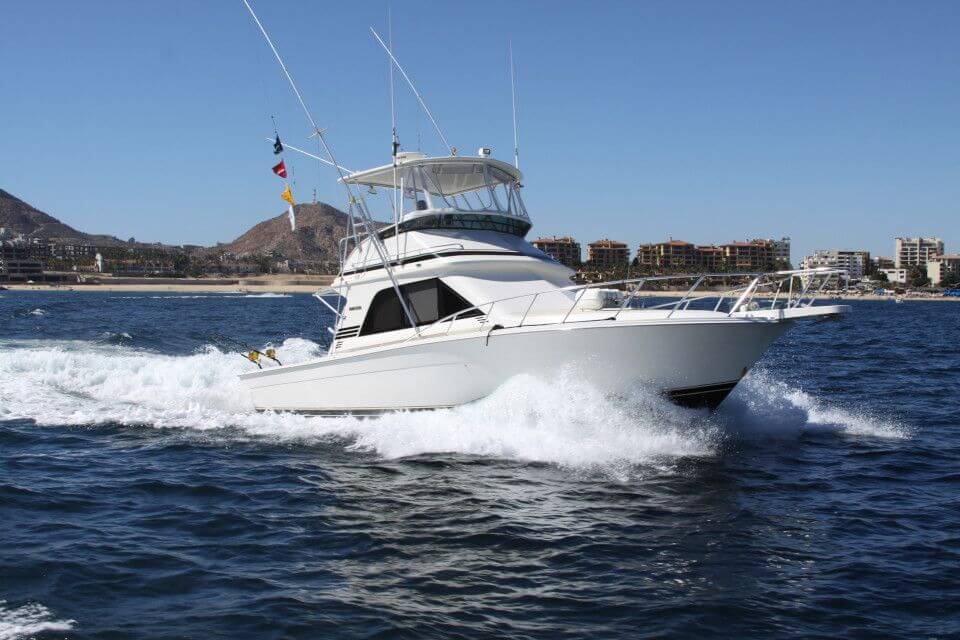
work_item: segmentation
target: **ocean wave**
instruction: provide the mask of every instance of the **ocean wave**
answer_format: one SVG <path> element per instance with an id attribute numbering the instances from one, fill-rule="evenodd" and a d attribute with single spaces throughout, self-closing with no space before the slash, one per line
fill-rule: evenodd
<path id="1" fill-rule="evenodd" d="M 75 623 L 75 620 L 56 620 L 49 608 L 37 603 L 32 603 L 17 607 L 9 607 L 6 600 L 0 600 L 0 640 L 17 640 L 32 637 L 40 633 L 70 631 Z"/>
<path id="2" fill-rule="evenodd" d="M 844 407 L 828 403 L 782 381 L 766 370 L 758 369 L 753 371 L 744 379 L 721 407 L 717 417 L 728 430 L 744 436 L 791 437 L 804 433 L 831 432 L 849 435 L 896 439 L 910 438 L 911 429 L 899 421 L 876 415 L 857 407 Z"/>
<path id="3" fill-rule="evenodd" d="M 794 434 L 807 430 L 833 430 L 863 436 L 905 437 L 904 428 L 852 411 L 826 405 L 765 373 L 750 374 L 717 415 L 679 408 L 643 388 L 625 398 L 606 398 L 573 372 L 561 373 L 551 381 L 521 375 L 508 381 L 489 397 L 470 404 L 446 410 L 389 414 L 378 419 L 332 418 L 255 411 L 236 376 L 252 366 L 240 356 L 210 347 L 193 355 L 171 356 L 111 343 L 27 341 L 5 344 L 0 351 L 0 368 L 12 374 L 0 390 L 0 419 L 29 419 L 40 425 L 117 424 L 185 428 L 204 432 L 231 427 L 243 437 L 309 442 L 335 438 L 345 439 L 348 447 L 390 458 L 445 452 L 525 460 L 580 467 L 651 464 L 680 457 L 715 455 L 727 435 Z M 321 346 L 306 339 L 287 339 L 279 348 L 280 359 L 290 364 L 318 357 Z"/>
<path id="4" fill-rule="evenodd" d="M 245 294 L 239 297 L 248 298 L 288 298 L 292 297 L 291 294 L 269 292 L 264 293 L 250 294 Z"/>

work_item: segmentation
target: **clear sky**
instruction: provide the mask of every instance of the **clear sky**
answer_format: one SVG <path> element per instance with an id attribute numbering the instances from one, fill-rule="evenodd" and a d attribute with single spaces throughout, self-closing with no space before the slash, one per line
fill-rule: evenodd
<path id="1" fill-rule="evenodd" d="M 605 236 L 635 244 L 672 237 L 705 244 L 759 236 L 792 236 L 794 261 L 813 248 L 860 248 L 890 256 L 894 235 L 941 235 L 950 251 L 960 251 L 960 1 L 687 2 L 488 2 L 393 2 L 395 52 L 421 89 L 450 141 L 465 154 L 490 145 L 496 157 L 510 160 L 512 144 L 507 39 L 513 39 L 519 86 L 522 170 L 536 234 L 573 234 L 584 243 Z M 0 186 L 82 230 L 173 243 L 229 241 L 255 222 L 283 212 L 279 179 L 271 174 L 270 115 L 276 115 L 283 139 L 307 147 L 308 125 L 240 0 L 138 2 L 0 1 Z M 385 30 L 388 3 L 260 1 L 254 2 L 343 164 L 360 169 L 389 162 L 388 64 L 367 27 Z M 438 153 L 442 148 L 411 94 L 397 79 L 399 130 L 404 147 Z M 287 152 L 299 200 L 319 199 L 344 207 L 333 172 Z"/>

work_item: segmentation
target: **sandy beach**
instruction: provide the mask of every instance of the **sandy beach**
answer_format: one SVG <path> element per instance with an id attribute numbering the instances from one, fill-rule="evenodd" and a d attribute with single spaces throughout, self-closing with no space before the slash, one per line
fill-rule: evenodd
<path id="1" fill-rule="evenodd" d="M 11 291 L 23 290 L 34 291 L 86 292 L 205 293 L 301 293 L 310 294 L 329 286 L 335 275 L 313 276 L 266 275 L 253 278 L 230 279 L 214 278 L 178 279 L 162 279 L 102 278 L 98 284 L 54 284 L 36 283 L 32 284 L 6 283 L 2 285 Z M 893 301 L 893 296 L 870 294 L 833 294 L 817 296 L 817 300 L 856 300 Z M 682 297 L 687 290 L 636 291 L 635 297 Z M 960 301 L 958 297 L 903 295 L 903 301 Z M 712 297 L 714 292 L 701 292 L 692 297 Z M 772 293 L 756 293 L 755 298 L 770 298 Z"/>
<path id="2" fill-rule="evenodd" d="M 102 278 L 98 283 L 68 284 L 58 284 L 36 283 L 32 284 L 10 283 L 3 284 L 8 290 L 96 292 L 162 292 L 227 293 L 313 293 L 328 286 L 336 276 L 276 276 L 266 275 L 253 278 L 230 279 L 220 278 L 158 279 L 154 281 L 144 278 Z"/>

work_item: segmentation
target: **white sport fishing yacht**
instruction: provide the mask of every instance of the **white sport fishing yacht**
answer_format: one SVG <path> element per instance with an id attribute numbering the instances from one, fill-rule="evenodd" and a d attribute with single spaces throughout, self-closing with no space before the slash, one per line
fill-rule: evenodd
<path id="1" fill-rule="evenodd" d="M 532 225 L 522 200 L 514 94 L 514 165 L 494 159 L 485 147 L 474 158 L 457 155 L 388 44 L 371 28 L 390 60 L 392 106 L 394 66 L 408 83 L 450 154 L 439 158 L 400 150 L 394 123 L 391 164 L 353 173 L 340 166 L 273 42 L 248 0 L 243 1 L 282 69 L 327 157 L 311 156 L 335 168 L 348 195 L 350 231 L 341 242 L 340 273 L 332 284 L 333 304 L 324 293 L 316 295 L 334 314 L 333 336 L 326 356 L 307 362 L 254 371 L 240 375 L 257 409 L 332 414 L 363 414 L 452 407 L 481 399 L 514 377 L 525 374 L 548 380 L 567 368 L 610 396 L 627 395 L 640 386 L 651 388 L 684 405 L 717 407 L 769 346 L 797 320 L 837 316 L 849 308 L 838 305 L 812 307 L 815 294 L 844 272 L 826 269 L 770 273 L 650 277 L 595 284 L 573 284 L 574 272 L 524 241 Z M 650 307 L 644 305 L 644 287 L 659 288 L 671 280 L 692 283 L 683 298 Z M 374 223 L 364 194 L 376 194 L 378 189 L 391 196 L 392 224 Z M 740 282 L 736 289 L 718 293 L 697 291 L 729 280 Z"/>
<path id="2" fill-rule="evenodd" d="M 514 165 L 491 158 L 486 148 L 475 156 L 428 157 L 420 153 L 398 152 L 387 166 L 346 174 L 342 181 L 359 193 L 392 190 L 394 218 L 390 225 L 374 224 L 363 198 L 350 198 L 352 234 L 341 242 L 341 271 L 327 295 L 317 295 L 336 317 L 328 354 L 312 361 L 254 371 L 240 375 L 258 409 L 333 414 L 363 414 L 451 407 L 481 399 L 515 376 L 526 374 L 548 380 L 566 368 L 610 396 L 626 395 L 639 386 L 654 389 L 682 405 L 716 408 L 773 342 L 799 320 L 838 316 L 850 308 L 842 305 L 812 306 L 817 292 L 843 272 L 825 269 L 768 273 L 649 277 L 594 284 L 573 284 L 573 272 L 524 240 L 532 225 L 521 196 L 522 175 Z M 685 280 L 689 288 L 681 298 L 644 308 L 644 289 Z M 699 290 L 722 281 L 738 283 L 733 291 Z"/>

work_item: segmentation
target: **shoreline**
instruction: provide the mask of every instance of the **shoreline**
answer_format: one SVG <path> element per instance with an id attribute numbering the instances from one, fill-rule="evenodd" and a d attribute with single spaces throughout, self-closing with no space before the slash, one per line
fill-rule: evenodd
<path id="1" fill-rule="evenodd" d="M 288 277 L 278 278 L 263 277 L 255 279 L 225 282 L 216 279 L 150 283 L 138 282 L 102 282 L 98 284 L 40 284 L 0 283 L 8 291 L 79 292 L 83 293 L 110 292 L 144 293 L 255 294 L 265 293 L 288 294 L 298 293 L 311 294 L 329 286 L 335 276 L 321 276 L 312 278 L 292 279 Z M 893 301 L 896 296 L 871 294 L 853 295 L 816 295 L 817 301 L 842 300 Z M 651 297 L 678 298 L 683 296 L 685 290 L 670 291 L 643 291 L 634 293 L 635 297 Z M 912 296 L 902 295 L 902 301 L 937 301 L 960 302 L 960 297 L 934 296 Z M 773 297 L 771 293 L 757 293 L 754 297 L 761 299 Z M 707 291 L 691 298 L 711 297 Z"/>
<path id="2" fill-rule="evenodd" d="M 330 285 L 335 276 L 274 276 L 267 275 L 251 278 L 230 279 L 224 278 L 159 278 L 154 281 L 144 278 L 105 278 L 96 283 L 0 283 L 10 291 L 92 292 L 197 293 L 313 293 Z"/>

